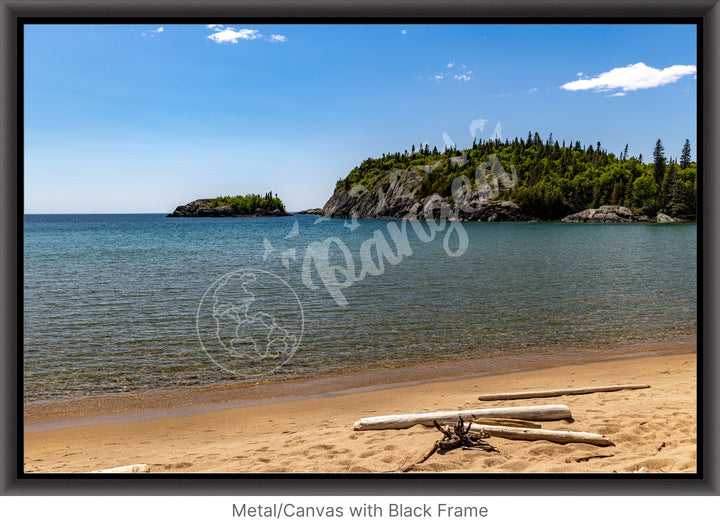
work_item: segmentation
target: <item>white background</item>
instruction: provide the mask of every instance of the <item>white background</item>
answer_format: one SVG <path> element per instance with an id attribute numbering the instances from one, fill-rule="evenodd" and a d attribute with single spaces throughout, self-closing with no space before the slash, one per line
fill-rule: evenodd
<path id="1" fill-rule="evenodd" d="M 584 532 L 613 532 L 629 530 L 660 532 L 676 532 L 715 523 L 720 512 L 720 497 L 669 496 L 657 497 L 494 497 L 488 496 L 466 497 L 391 497 L 258 497 L 236 496 L 204 497 L 74 497 L 54 496 L 20 497 L 0 496 L 0 528 L 5 530 L 42 531 L 51 530 L 140 532 L 145 531 L 215 531 L 256 529 L 274 531 L 303 530 L 343 532 L 382 530 L 396 530 L 417 532 L 450 530 L 462 527 L 469 532 L 550 531 L 580 529 Z M 429 518 L 351 518 L 347 506 L 373 502 L 385 508 L 390 503 L 420 506 L 424 503 L 437 507 L 438 502 L 462 506 L 484 506 L 488 508 L 488 517 L 475 519 Z M 343 506 L 346 510 L 343 518 L 298 519 L 247 518 L 233 517 L 232 504 L 270 505 L 274 502 L 291 503 L 297 505 Z"/>

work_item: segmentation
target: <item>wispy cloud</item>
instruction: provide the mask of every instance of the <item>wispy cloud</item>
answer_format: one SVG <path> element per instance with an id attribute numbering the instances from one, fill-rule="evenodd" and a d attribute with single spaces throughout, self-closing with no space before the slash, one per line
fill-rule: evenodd
<path id="1" fill-rule="evenodd" d="M 532 88 L 528 90 L 528 93 L 533 93 L 537 91 L 538 89 L 535 87 L 536 88 Z"/>
<path id="2" fill-rule="evenodd" d="M 155 30 L 151 30 L 141 33 L 142 38 L 143 37 L 148 37 L 153 38 L 156 34 L 161 33 L 164 31 L 164 27 L 159 27 Z"/>
<path id="3" fill-rule="evenodd" d="M 626 95 L 626 93 L 624 92 L 617 92 L 619 93 L 609 94 L 611 95 L 606 95 L 606 97 L 621 97 Z"/>
<path id="4" fill-rule="evenodd" d="M 455 61 L 452 61 L 447 64 L 445 68 L 450 69 L 454 69 L 454 71 L 445 71 L 428 78 L 433 80 L 438 81 L 442 80 L 446 78 L 466 82 L 471 79 L 470 75 L 474 71 L 468 70 L 466 65 L 456 66 Z"/>
<path id="5" fill-rule="evenodd" d="M 287 37 L 283 35 L 274 34 L 270 36 L 269 40 L 272 42 L 286 42 L 287 38 Z"/>
<path id="6" fill-rule="evenodd" d="M 402 29 L 404 30 L 401 30 L 401 34 L 405 35 L 407 34 L 407 30 L 406 29 Z"/>
<path id="7" fill-rule="evenodd" d="M 657 87 L 676 82 L 684 76 L 696 73 L 697 69 L 695 65 L 675 65 L 662 69 L 657 69 L 640 62 L 623 67 L 616 68 L 592 78 L 585 78 L 566 83 L 560 87 L 569 91 L 592 90 L 599 92 L 606 92 L 619 89 L 623 92 Z M 577 76 L 583 76 L 582 71 Z"/>

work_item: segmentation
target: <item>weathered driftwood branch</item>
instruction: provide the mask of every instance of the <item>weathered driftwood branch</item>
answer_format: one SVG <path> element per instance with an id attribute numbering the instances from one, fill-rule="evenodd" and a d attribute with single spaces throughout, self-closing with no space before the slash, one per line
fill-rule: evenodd
<path id="1" fill-rule="evenodd" d="M 559 420 L 572 418 L 569 408 L 564 405 L 544 405 L 540 406 L 513 407 L 454 411 L 446 411 L 425 413 L 379 416 L 361 419 L 354 424 L 354 430 L 371 430 L 408 428 L 418 424 L 432 427 L 433 421 L 444 422 L 451 422 L 460 418 L 467 421 L 477 418 L 507 418 L 525 420 Z"/>
<path id="2" fill-rule="evenodd" d="M 650 385 L 618 385 L 614 386 L 591 387 L 568 389 L 563 389 L 539 391 L 526 391 L 495 394 L 488 394 L 477 397 L 480 401 L 501 400 L 549 397 L 567 395 L 584 394 L 600 392 L 610 392 L 624 390 L 629 390 L 650 388 Z"/>
<path id="3" fill-rule="evenodd" d="M 91 473 L 123 473 L 146 472 L 150 472 L 150 467 L 146 464 L 133 464 L 135 465 L 122 466 L 113 468 L 91 471 Z"/>
<path id="4" fill-rule="evenodd" d="M 470 428 L 470 432 L 478 432 L 493 436 L 509 439 L 532 440 L 545 440 L 558 443 L 585 443 L 600 446 L 614 446 L 613 442 L 602 435 L 593 433 L 523 428 L 485 425 L 473 423 Z"/>
<path id="5" fill-rule="evenodd" d="M 500 452 L 497 448 L 482 440 L 486 435 L 483 431 L 477 431 L 472 434 L 470 433 L 471 423 L 464 423 L 461 417 L 453 427 L 448 426 L 441 427 L 437 421 L 432 421 L 435 428 L 443 434 L 443 438 L 437 441 L 429 451 L 415 463 L 402 468 L 401 471 L 407 472 L 428 459 L 437 451 L 447 451 L 458 448 L 476 450 L 483 450 L 489 452 Z"/>
<path id="6" fill-rule="evenodd" d="M 523 420 L 500 418 L 489 418 L 485 417 L 481 418 L 477 417 L 471 420 L 479 424 L 493 425 L 504 426 L 523 427 L 528 428 L 541 428 L 541 424 Z"/>

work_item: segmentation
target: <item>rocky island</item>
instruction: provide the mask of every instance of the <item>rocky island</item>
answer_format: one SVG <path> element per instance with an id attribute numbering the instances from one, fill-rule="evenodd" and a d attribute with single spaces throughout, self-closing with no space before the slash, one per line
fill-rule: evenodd
<path id="1" fill-rule="evenodd" d="M 292 216 L 286 210 L 281 200 L 270 192 L 262 196 L 254 194 L 242 196 L 222 196 L 211 199 L 199 199 L 178 207 L 166 217 L 259 217 L 282 216 Z"/>
<path id="2" fill-rule="evenodd" d="M 645 164 L 640 157 L 628 156 L 627 149 L 619 156 L 608 152 L 599 145 L 581 146 L 579 142 L 571 143 L 553 141 L 552 136 L 544 141 L 537 134 L 528 134 L 527 140 L 474 142 L 471 149 L 447 148 L 441 152 L 426 145 L 403 153 L 384 154 L 379 158 L 368 158 L 337 183 L 334 192 L 321 211 L 322 216 L 340 218 L 442 219 L 464 221 L 559 221 L 573 223 L 679 222 L 696 220 L 696 178 L 697 164 L 690 159 L 690 146 L 687 140 L 680 160 L 664 159 L 661 141 L 657 142 L 653 163 Z"/>

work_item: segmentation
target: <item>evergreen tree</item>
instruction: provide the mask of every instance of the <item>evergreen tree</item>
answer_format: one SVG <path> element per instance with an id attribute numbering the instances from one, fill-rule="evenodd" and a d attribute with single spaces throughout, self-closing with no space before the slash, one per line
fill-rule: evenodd
<path id="1" fill-rule="evenodd" d="M 661 139 L 658 139 L 655 146 L 653 153 L 653 157 L 654 167 L 653 176 L 657 184 L 660 185 L 665 176 L 666 170 L 666 161 L 664 155 L 664 149 L 662 144 Z"/>
<path id="2" fill-rule="evenodd" d="M 691 162 L 691 150 L 690 143 L 689 139 L 686 139 L 682 150 L 680 161 L 680 166 L 682 170 L 688 168 Z"/>

